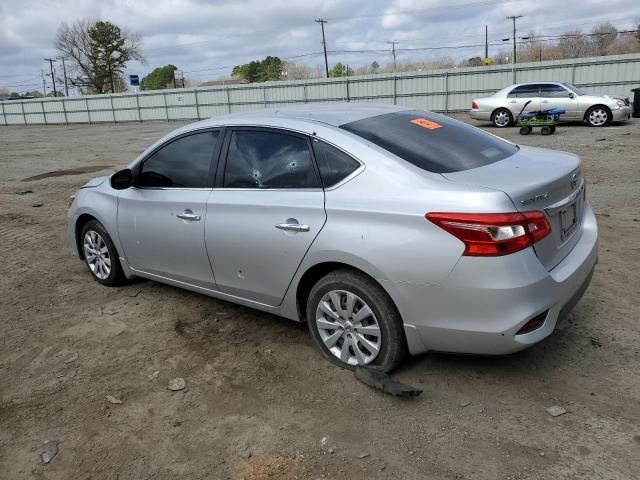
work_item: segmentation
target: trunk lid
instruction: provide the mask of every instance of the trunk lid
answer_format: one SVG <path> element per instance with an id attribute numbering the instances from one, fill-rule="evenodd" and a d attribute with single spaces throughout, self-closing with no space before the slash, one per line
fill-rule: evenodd
<path id="1" fill-rule="evenodd" d="M 582 216 L 584 208 L 583 181 L 580 158 L 572 154 L 558 151 L 521 146 L 519 152 L 503 160 L 482 167 L 458 172 L 441 174 L 447 179 L 460 184 L 486 187 L 502 191 L 510 197 L 517 211 L 543 211 L 547 217 L 552 229 L 551 234 L 536 243 L 533 247 L 542 264 L 549 270 L 556 266 L 571 250 L 579 239 L 582 227 Z"/>

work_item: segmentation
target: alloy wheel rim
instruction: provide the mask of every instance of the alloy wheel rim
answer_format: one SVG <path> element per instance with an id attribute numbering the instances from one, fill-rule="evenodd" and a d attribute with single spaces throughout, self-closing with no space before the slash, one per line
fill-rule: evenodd
<path id="1" fill-rule="evenodd" d="M 595 109 L 590 113 L 589 118 L 590 123 L 598 126 L 603 124 L 607 121 L 608 117 L 608 116 L 607 112 L 603 109 Z"/>
<path id="2" fill-rule="evenodd" d="M 99 233 L 90 229 L 85 235 L 83 242 L 84 254 L 87 264 L 92 273 L 98 278 L 102 280 L 108 278 L 111 272 L 111 259 L 109 251 L 105 241 Z"/>
<path id="3" fill-rule="evenodd" d="M 363 299 L 351 292 L 344 290 L 332 290 L 325 294 L 320 301 L 316 310 L 316 328 L 323 342 L 329 351 L 342 362 L 353 366 L 370 364 L 378 355 L 382 346 L 382 339 L 380 326 L 372 310 Z"/>
<path id="4" fill-rule="evenodd" d="M 496 114 L 494 119 L 494 123 L 498 126 L 502 127 L 505 126 L 509 123 L 509 116 L 506 112 L 502 111 Z"/>

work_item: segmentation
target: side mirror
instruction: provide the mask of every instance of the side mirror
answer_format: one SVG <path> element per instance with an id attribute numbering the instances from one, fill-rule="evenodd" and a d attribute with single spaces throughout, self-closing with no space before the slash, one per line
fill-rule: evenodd
<path id="1" fill-rule="evenodd" d="M 575 99 L 575 94 L 572 92 L 569 93 L 569 98 L 573 99 L 574 97 Z"/>
<path id="2" fill-rule="evenodd" d="M 121 190 L 126 189 L 133 186 L 133 174 L 131 170 L 127 168 L 119 171 L 115 173 L 111 176 L 110 181 L 112 188 L 117 190 Z"/>

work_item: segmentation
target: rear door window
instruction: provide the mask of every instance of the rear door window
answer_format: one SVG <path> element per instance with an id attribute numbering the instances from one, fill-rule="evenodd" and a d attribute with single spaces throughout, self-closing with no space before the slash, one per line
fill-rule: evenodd
<path id="1" fill-rule="evenodd" d="M 507 96 L 509 98 L 528 98 L 535 97 L 539 96 L 539 90 L 540 84 L 527 84 L 525 85 L 521 85 L 511 90 Z"/>
<path id="2" fill-rule="evenodd" d="M 315 139 L 313 142 L 313 149 L 324 187 L 330 187 L 335 185 L 343 180 L 360 167 L 361 164 L 356 160 L 342 151 L 320 140 Z"/>
<path id="3" fill-rule="evenodd" d="M 401 111 L 367 118 L 342 125 L 341 128 L 359 136 L 373 143 L 406 161 L 424 170 L 435 173 L 450 173 L 484 166 L 504 159 L 514 154 L 519 150 L 517 146 L 472 126 L 442 115 L 420 111 Z"/>
<path id="4" fill-rule="evenodd" d="M 223 183 L 224 188 L 246 188 L 269 189 L 294 188 L 320 188 L 321 186 L 311 155 L 308 139 L 306 137 L 265 130 L 234 130 L 231 135 L 228 150 Z"/>

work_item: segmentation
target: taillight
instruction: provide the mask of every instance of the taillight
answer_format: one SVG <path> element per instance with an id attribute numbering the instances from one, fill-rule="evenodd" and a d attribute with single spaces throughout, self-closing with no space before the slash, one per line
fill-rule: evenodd
<path id="1" fill-rule="evenodd" d="M 531 212 L 490 214 L 474 213 L 442 213 L 432 212 L 425 215 L 426 219 L 453 235 L 465 244 L 464 256 L 499 256 L 511 254 L 526 248 L 532 245 L 548 235 L 551 231 L 550 225 L 544 213 L 539 211 L 529 211 Z"/>
<path id="2" fill-rule="evenodd" d="M 479 108 L 478 104 L 474 101 L 472 101 L 472 109 L 477 109 L 475 110 L 479 109 Z"/>

